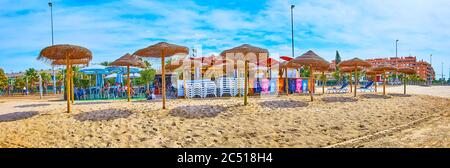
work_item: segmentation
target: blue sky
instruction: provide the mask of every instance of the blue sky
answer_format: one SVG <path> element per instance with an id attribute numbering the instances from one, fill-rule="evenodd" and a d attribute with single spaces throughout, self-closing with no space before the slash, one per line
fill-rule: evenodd
<path id="1" fill-rule="evenodd" d="M 161 41 L 165 41 L 190 47 L 202 46 L 202 55 L 209 55 L 245 43 L 267 48 L 276 59 L 278 55 L 291 55 L 290 30 L 290 4 L 294 4 L 295 55 L 298 56 L 310 49 L 328 60 L 334 59 L 337 49 L 344 60 L 355 57 L 368 58 L 395 56 L 395 40 L 399 39 L 399 56 L 415 56 L 419 59 L 429 61 L 429 55 L 433 53 L 433 65 L 439 75 L 441 71 L 441 62 L 444 62 L 444 74 L 448 76 L 450 58 L 450 0 L 357 0 L 301 0 L 297 1 L 283 0 L 238 0 L 234 1 L 212 0 L 126 0 L 122 1 L 94 0 L 54 0 L 54 24 L 56 44 L 74 44 L 84 46 L 90 49 L 94 56 L 93 63 L 104 61 L 112 61 L 125 54 Z M 46 0 L 2 0 L 0 14 L 0 65 L 6 72 L 21 71 L 31 67 L 47 70 L 50 66 L 35 59 L 42 48 L 51 45 L 50 22 L 50 11 Z"/>

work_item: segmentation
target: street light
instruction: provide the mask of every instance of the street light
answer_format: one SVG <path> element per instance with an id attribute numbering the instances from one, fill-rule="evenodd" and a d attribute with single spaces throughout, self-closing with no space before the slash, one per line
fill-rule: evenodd
<path id="1" fill-rule="evenodd" d="M 291 5 L 291 31 L 292 47 L 292 58 L 293 58 L 295 57 L 294 52 L 294 32 L 293 17 L 293 10 L 295 6 L 296 5 Z"/>
<path id="2" fill-rule="evenodd" d="M 50 14 L 51 18 L 51 31 L 52 45 L 54 45 L 54 35 L 53 31 L 54 33 L 53 28 L 53 14 L 52 9 L 53 5 L 52 2 L 48 2 L 48 6 L 50 7 L 51 15 Z M 55 73 L 54 66 L 52 66 L 53 80 L 53 91 L 56 96 L 56 77 Z"/>

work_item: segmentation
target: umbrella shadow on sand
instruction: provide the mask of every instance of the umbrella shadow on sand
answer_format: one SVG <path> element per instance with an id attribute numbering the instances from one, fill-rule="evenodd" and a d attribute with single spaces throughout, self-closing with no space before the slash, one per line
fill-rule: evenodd
<path id="1" fill-rule="evenodd" d="M 35 107 L 39 107 L 48 106 L 51 104 L 26 104 L 28 105 L 23 105 L 13 106 L 16 108 L 24 108 Z"/>
<path id="2" fill-rule="evenodd" d="M 39 114 L 37 111 L 29 111 L 27 112 L 17 112 L 11 113 L 0 115 L 0 123 L 3 122 L 17 121 L 18 120 L 27 119 Z"/>
<path id="3" fill-rule="evenodd" d="M 413 95 L 405 94 L 400 94 L 392 93 L 387 95 L 390 95 L 388 96 L 399 97 L 410 97 Z"/>
<path id="4" fill-rule="evenodd" d="M 388 96 L 375 94 L 363 94 L 365 95 L 361 95 L 361 97 L 371 99 L 388 99 L 392 97 Z"/>
<path id="5" fill-rule="evenodd" d="M 326 97 L 322 98 L 322 102 L 323 101 L 327 103 L 345 102 L 354 102 L 358 101 L 358 99 L 351 97 Z"/>
<path id="6" fill-rule="evenodd" d="M 291 108 L 304 107 L 308 106 L 308 103 L 299 101 L 289 100 L 270 100 L 272 101 L 267 101 L 261 102 L 258 104 L 264 107 L 273 108 Z"/>
<path id="7" fill-rule="evenodd" d="M 108 109 L 104 110 L 99 110 L 88 112 L 77 114 L 73 117 L 77 120 L 80 121 L 102 121 L 106 120 L 107 121 L 116 119 L 121 118 L 125 118 L 129 117 L 132 113 L 129 111 L 120 110 L 112 109 Z"/>
<path id="8" fill-rule="evenodd" d="M 227 110 L 227 107 L 220 106 L 216 105 L 199 105 L 195 106 L 183 106 L 177 107 L 171 110 L 170 110 L 169 114 L 176 117 L 191 118 L 199 118 L 210 117 L 214 117 L 223 112 Z"/>

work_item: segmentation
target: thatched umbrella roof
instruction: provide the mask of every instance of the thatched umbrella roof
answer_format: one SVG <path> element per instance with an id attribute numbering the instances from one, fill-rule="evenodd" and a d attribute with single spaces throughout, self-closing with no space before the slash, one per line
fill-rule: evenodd
<path id="1" fill-rule="evenodd" d="M 398 69 L 388 64 L 382 64 L 384 65 L 380 65 L 376 67 L 371 68 L 371 70 L 376 71 L 395 71 Z"/>
<path id="2" fill-rule="evenodd" d="M 179 54 L 187 55 L 189 53 L 189 49 L 187 47 L 174 44 L 172 44 L 165 42 L 161 42 L 156 44 L 155 44 L 139 50 L 134 53 L 133 55 L 136 55 L 142 57 L 149 57 L 160 58 L 162 55 L 163 49 L 164 51 L 164 56 L 167 57 L 168 57 Z"/>
<path id="3" fill-rule="evenodd" d="M 269 66 L 269 67 L 273 65 L 279 64 L 280 62 L 272 58 L 268 58 L 264 60 L 260 60 L 259 63 L 260 66 Z"/>
<path id="4" fill-rule="evenodd" d="M 298 64 L 294 62 L 288 61 L 283 61 L 285 62 L 281 62 L 279 65 L 280 68 L 287 68 L 285 67 L 289 68 L 294 69 L 302 67 L 302 65 L 300 64 Z"/>
<path id="5" fill-rule="evenodd" d="M 364 73 L 367 75 L 372 75 L 370 76 L 381 74 L 382 72 L 370 70 L 368 70 Z"/>
<path id="6" fill-rule="evenodd" d="M 117 66 L 131 66 L 136 67 L 145 68 L 145 65 L 141 58 L 137 57 L 138 56 L 131 55 L 128 53 L 124 55 L 111 63 L 110 65 Z"/>
<path id="7" fill-rule="evenodd" d="M 72 65 L 89 65 L 89 61 L 91 60 L 85 59 L 71 59 L 69 63 Z M 67 63 L 67 61 L 64 59 L 57 59 L 59 60 L 54 60 L 50 63 L 55 66 L 62 65 L 66 65 Z"/>
<path id="8" fill-rule="evenodd" d="M 67 59 L 67 58 L 71 60 L 78 59 L 84 59 L 89 61 L 92 60 L 92 52 L 88 49 L 84 47 L 73 45 L 65 44 L 61 44 L 59 45 L 54 45 L 47 47 L 42 50 L 41 51 L 37 59 L 40 60 L 46 61 L 63 60 Z"/>
<path id="9" fill-rule="evenodd" d="M 355 71 L 355 67 L 344 67 L 340 69 L 341 72 L 346 73 L 350 73 Z M 361 71 L 364 69 L 361 67 L 357 67 L 356 69 L 357 71 Z"/>
<path id="10" fill-rule="evenodd" d="M 408 74 L 406 75 L 411 75 L 416 74 L 416 71 L 414 69 L 405 67 L 406 68 L 399 68 L 397 71 L 401 73 Z"/>
<path id="11" fill-rule="evenodd" d="M 244 45 L 239 46 L 229 49 L 223 51 L 220 55 L 224 58 L 232 56 L 233 57 L 234 55 L 234 59 L 247 60 L 251 62 L 257 62 L 257 58 L 258 59 L 262 56 L 267 56 L 268 58 L 269 51 L 266 49 L 265 49 L 247 44 L 242 44 Z M 239 54 L 243 54 L 241 55 L 245 58 L 238 58 Z M 251 55 L 248 54 L 254 54 L 255 58 L 250 58 Z M 260 55 L 262 54 L 267 54 L 265 55 Z"/>
<path id="12" fill-rule="evenodd" d="M 329 62 L 324 59 L 323 58 L 319 56 L 315 53 L 313 51 L 309 50 L 309 51 L 300 56 L 295 58 L 296 59 L 291 60 L 291 62 L 297 63 L 297 64 L 309 66 L 311 65 L 314 67 L 322 67 L 329 66 Z"/>
<path id="13" fill-rule="evenodd" d="M 352 67 L 356 66 L 365 67 L 371 67 L 371 64 L 368 62 L 358 58 L 352 58 L 354 59 L 347 60 L 340 62 L 337 66 L 341 68 L 346 67 Z"/>

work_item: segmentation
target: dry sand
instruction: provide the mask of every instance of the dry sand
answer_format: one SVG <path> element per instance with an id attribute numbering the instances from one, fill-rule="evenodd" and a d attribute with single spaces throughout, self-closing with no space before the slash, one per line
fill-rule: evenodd
<path id="1" fill-rule="evenodd" d="M 136 101 L 131 103 L 120 101 L 77 102 L 74 106 L 72 115 L 65 113 L 65 101 L 20 100 L 0 99 L 0 147 L 324 147 L 336 145 L 338 147 L 450 147 L 448 142 L 449 134 L 448 118 L 450 110 L 450 99 L 424 95 L 413 95 L 409 97 L 390 96 L 386 98 L 381 96 L 361 95 L 354 99 L 348 94 L 329 94 L 324 96 L 316 96 L 315 102 L 309 102 L 309 97 L 297 95 L 275 97 L 249 98 L 249 106 L 243 106 L 243 98 L 224 98 L 187 100 L 181 99 L 169 100 L 167 110 L 161 110 L 161 101 Z M 415 131 L 423 132 L 416 136 Z M 395 143 L 398 139 L 403 141 Z"/>

